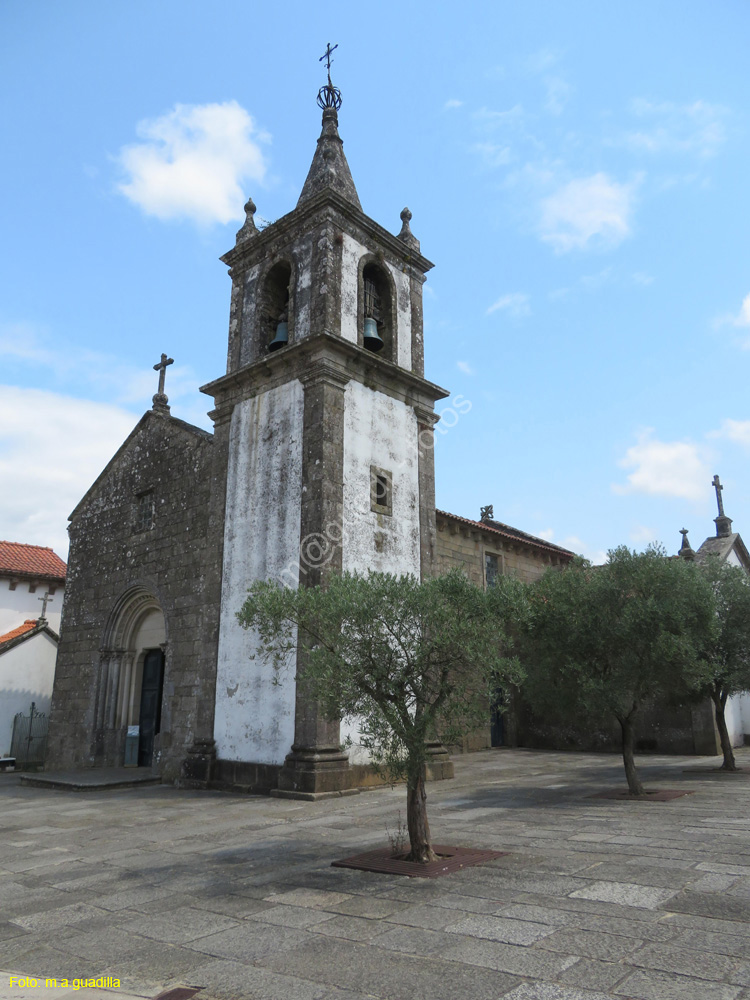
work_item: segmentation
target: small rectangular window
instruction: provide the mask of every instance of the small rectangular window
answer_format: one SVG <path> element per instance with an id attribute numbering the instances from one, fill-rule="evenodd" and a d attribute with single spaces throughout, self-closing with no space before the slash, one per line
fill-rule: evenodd
<path id="1" fill-rule="evenodd" d="M 138 496 L 136 501 L 135 520 L 135 532 L 141 532 L 152 529 L 154 524 L 154 498 L 153 491 L 149 491 Z"/>
<path id="2" fill-rule="evenodd" d="M 370 474 L 370 490 L 371 510 L 377 513 L 392 515 L 392 472 L 371 465 Z"/>
<path id="3" fill-rule="evenodd" d="M 485 553 L 485 573 L 486 587 L 489 588 L 496 585 L 499 570 L 498 559 L 497 555 Z"/>

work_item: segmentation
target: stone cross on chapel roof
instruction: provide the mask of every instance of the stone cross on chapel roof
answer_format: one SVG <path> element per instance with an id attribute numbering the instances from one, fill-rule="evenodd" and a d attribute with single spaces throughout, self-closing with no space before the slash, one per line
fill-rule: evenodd
<path id="1" fill-rule="evenodd" d="M 723 487 L 720 482 L 718 475 L 715 475 L 712 482 L 716 492 L 719 514 L 714 520 L 716 525 L 717 537 L 729 537 L 732 532 L 732 520 L 728 517 L 725 514 L 722 496 Z"/>
<path id="2" fill-rule="evenodd" d="M 712 484 L 715 488 L 718 506 L 719 516 L 724 516 L 725 513 L 723 504 L 722 493 L 724 487 L 720 484 L 720 480 L 718 474 L 713 477 Z"/>
<path id="3" fill-rule="evenodd" d="M 174 364 L 174 359 L 170 358 L 164 353 L 162 353 L 160 363 L 153 366 L 154 370 L 159 371 L 159 377 L 158 392 L 152 397 L 154 411 L 168 414 L 170 410 L 168 403 L 168 398 L 164 391 L 165 383 L 165 374 L 167 366 Z"/>
<path id="4" fill-rule="evenodd" d="M 43 602 L 43 607 L 42 612 L 40 616 L 40 620 L 46 620 L 47 605 L 53 601 L 53 599 L 48 591 L 42 596 L 37 599 Z"/>

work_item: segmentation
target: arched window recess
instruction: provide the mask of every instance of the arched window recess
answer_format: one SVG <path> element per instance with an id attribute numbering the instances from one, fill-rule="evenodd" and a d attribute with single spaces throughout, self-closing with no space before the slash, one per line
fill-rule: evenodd
<path id="1" fill-rule="evenodd" d="M 376 259 L 368 259 L 361 270 L 360 283 L 360 319 L 361 345 L 368 350 L 392 361 L 395 361 L 395 325 L 394 314 L 395 298 L 392 280 L 385 267 Z"/>
<path id="2" fill-rule="evenodd" d="M 261 353 L 266 349 L 271 352 L 287 346 L 289 342 L 290 296 L 292 269 L 287 261 L 279 261 L 271 267 L 264 281 L 260 321 Z"/>

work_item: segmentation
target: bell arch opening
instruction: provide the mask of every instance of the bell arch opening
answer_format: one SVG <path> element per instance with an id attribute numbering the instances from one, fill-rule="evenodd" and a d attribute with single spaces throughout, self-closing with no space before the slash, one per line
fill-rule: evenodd
<path id="1" fill-rule="evenodd" d="M 261 354 L 287 346 L 290 341 L 290 332 L 292 328 L 291 301 L 292 267 L 287 261 L 282 260 L 275 263 L 268 272 L 264 280 L 261 300 L 260 321 L 260 338 Z"/>
<path id="2" fill-rule="evenodd" d="M 376 258 L 366 257 L 361 261 L 359 279 L 358 330 L 358 344 L 390 361 L 396 362 L 395 291 L 392 280 L 385 266 Z"/>

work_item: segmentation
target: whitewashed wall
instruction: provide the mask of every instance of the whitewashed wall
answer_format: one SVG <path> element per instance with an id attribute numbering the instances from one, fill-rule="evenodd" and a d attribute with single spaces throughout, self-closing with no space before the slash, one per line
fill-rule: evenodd
<path id="1" fill-rule="evenodd" d="M 28 713 L 32 700 L 36 705 L 36 710 L 43 713 L 49 713 L 55 670 L 57 643 L 44 633 L 37 634 L 0 655 L 0 756 L 10 753 L 14 715 L 19 712 Z"/>
<path id="2" fill-rule="evenodd" d="M 281 765 L 293 742 L 295 697 L 294 663 L 282 672 L 277 686 L 272 665 L 260 655 L 257 635 L 240 627 L 235 617 L 246 599 L 248 586 L 258 579 L 281 579 L 288 585 L 298 585 L 302 458 L 303 388 L 296 380 L 236 405 L 231 424 L 225 524 L 223 577 L 214 734 L 219 758 Z"/>
<path id="3" fill-rule="evenodd" d="M 341 325 L 340 330 L 342 338 L 352 343 L 356 344 L 358 340 L 357 319 L 358 311 L 358 272 L 359 260 L 367 251 L 362 245 L 348 234 L 344 232 L 342 249 L 341 286 Z"/>
<path id="4" fill-rule="evenodd" d="M 358 340 L 357 320 L 358 316 L 358 272 L 360 259 L 368 252 L 366 248 L 348 234 L 343 234 L 341 284 L 341 338 L 356 344 Z M 411 369 L 411 310 L 410 281 L 408 275 L 392 265 L 386 264 L 394 282 L 396 291 L 396 313 L 397 331 L 393 331 L 397 338 L 397 354 L 396 361 L 402 368 Z"/>
<path id="5" fill-rule="evenodd" d="M 10 580 L 3 577 L 0 581 L 0 636 L 21 625 L 27 619 L 36 619 L 41 615 L 43 604 L 41 600 L 48 587 L 41 582 L 37 585 L 35 593 L 29 593 L 29 583 L 25 581 L 18 581 L 15 590 L 10 591 Z M 61 609 L 65 589 L 57 585 L 55 593 L 48 604 L 46 617 L 50 628 L 59 634 Z"/>
<path id="6" fill-rule="evenodd" d="M 744 733 L 750 734 L 750 694 L 744 693 L 729 698 L 725 707 L 725 718 L 730 739 L 733 746 L 740 746 L 744 744 Z"/>
<path id="7" fill-rule="evenodd" d="M 345 389 L 343 571 L 365 573 L 369 570 L 420 577 L 420 553 L 417 419 L 413 409 L 405 404 L 355 382 L 350 382 Z M 389 470 L 393 475 L 392 516 L 375 513 L 370 508 L 370 465 Z M 358 725 L 354 722 L 341 725 L 341 741 L 349 735 L 356 744 L 358 737 Z M 350 759 L 356 763 L 367 759 L 366 753 L 352 749 Z M 381 551 L 376 550 L 376 539 L 379 535 Z"/>
<path id="8" fill-rule="evenodd" d="M 406 369 L 411 369 L 411 311 L 410 280 L 407 274 L 389 264 L 388 267 L 395 284 L 397 297 L 396 306 L 398 337 L 396 363 Z"/>

